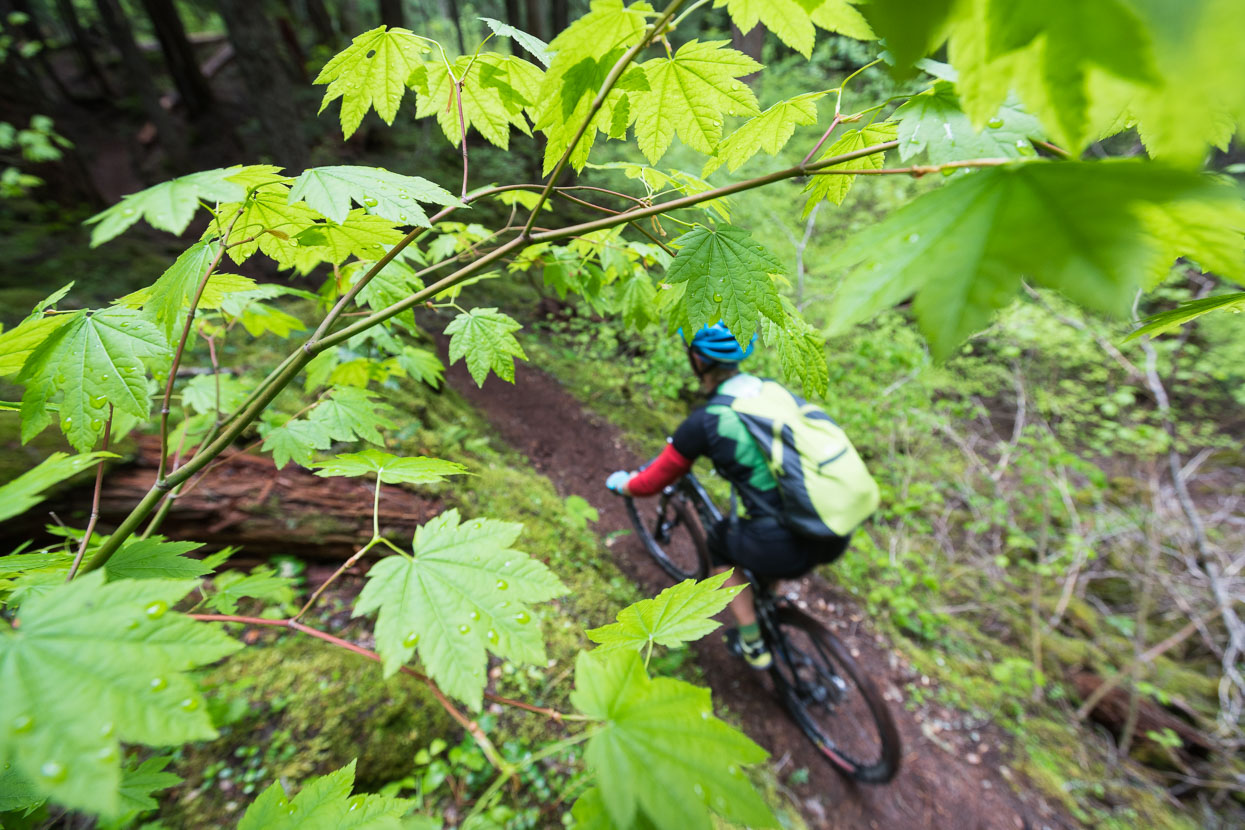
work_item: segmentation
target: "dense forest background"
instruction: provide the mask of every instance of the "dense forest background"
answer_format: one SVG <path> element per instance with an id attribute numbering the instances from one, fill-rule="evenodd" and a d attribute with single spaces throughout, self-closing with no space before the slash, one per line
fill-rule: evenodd
<path id="1" fill-rule="evenodd" d="M 854 438 L 884 488 L 883 511 L 855 540 L 852 554 L 824 574 L 902 662 L 901 703 L 934 745 L 972 754 L 990 729 L 1005 737 L 989 757 L 1013 786 L 1049 804 L 1052 825 L 1107 827 L 1232 827 L 1245 816 L 1242 738 L 1245 565 L 1245 316 L 1217 313 L 1159 338 L 1124 339 L 1145 315 L 1224 291 L 1231 282 L 1184 261 L 1126 320 L 1102 319 L 1032 287 L 948 361 L 935 362 L 903 305 L 826 344 L 831 386 L 824 405 Z M 481 17 L 495 18 L 548 41 L 588 8 L 587 2 L 424 0 L 0 0 L 0 323 L 11 327 L 53 289 L 74 280 L 73 302 L 109 301 L 151 282 L 204 226 L 193 224 L 181 242 L 146 228 L 94 250 L 82 221 L 127 194 L 184 173 L 241 163 L 269 163 L 292 170 L 334 163 L 371 165 L 453 182 L 461 161 L 431 119 L 400 118 L 390 130 L 374 114 L 343 144 L 334 118 L 313 118 L 323 92 L 311 84 L 325 62 L 359 33 L 382 24 L 410 28 L 466 55 L 489 33 Z M 275 775 L 296 781 L 360 758 L 360 786 L 410 796 L 452 819 L 489 785 L 482 755 L 420 696 L 291 639 L 265 635 L 254 650 L 202 675 L 224 737 L 177 751 L 170 768 L 185 780 L 163 793 L 166 826 L 219 826 Z M 545 621 L 555 659 L 579 644 L 562 617 L 601 624 L 639 592 L 610 562 L 619 536 L 593 534 L 591 505 L 561 496 L 447 384 L 418 384 L 397 374 L 380 379 L 403 445 L 431 454 L 465 452 L 485 473 L 456 489 L 427 488 L 428 504 L 471 506 L 528 523 L 531 549 L 553 554 L 572 571 L 576 598 L 556 606 Z M 580 299 L 568 274 L 546 265 L 520 280 L 484 280 L 474 297 L 504 306 L 525 326 L 521 341 L 529 356 L 594 415 L 611 422 L 638 457 L 652 454 L 695 398 L 682 348 L 655 325 L 638 334 L 624 327 L 608 301 Z M 786 183 L 733 200 L 730 217 L 787 262 L 792 278 L 784 293 L 817 327 L 841 276 L 824 265 L 841 241 L 933 183 L 914 178 L 862 176 L 841 207 L 798 213 L 803 183 Z M 922 79 L 896 80 L 851 39 L 826 34 L 808 62 L 758 27 L 743 34 L 719 8 L 702 16 L 701 39 L 726 39 L 767 66 L 749 82 L 763 104 L 861 73 L 845 94 L 845 110 L 919 88 Z M 286 577 L 268 598 L 288 603 L 354 528 L 311 519 L 324 504 L 311 503 L 276 535 L 268 525 L 217 542 L 244 546 L 231 579 Z M 534 769 L 497 826 L 549 827 L 548 803 L 572 800 L 578 761 L 573 753 Z M 504 152 L 472 135 L 472 183 L 542 178 L 540 145 L 519 140 Z M 764 783 L 789 822 L 818 824 L 807 769 L 775 764 Z M 0 484 L 64 444 L 50 434 L 24 446 L 13 423 L 0 421 Z M 553 703 L 566 698 L 565 672 L 504 665 L 498 687 Z M 294 278 L 258 257 L 235 269 L 245 276 L 316 292 L 335 275 L 327 268 Z M 253 342 L 228 345 L 230 359 L 245 371 L 278 353 L 278 325 Z M 542 736 L 494 714 L 487 725 L 517 758 Z M 274 299 L 289 334 L 313 319 L 314 295 Z M 5 541 L 50 537 L 48 510 L 38 509 L 4 530 Z M 1245 158 L 1239 142 L 1210 158 L 1210 168 L 1240 180 Z M 1125 155 L 1145 152 L 1135 132 L 1125 131 L 1091 148 Z M 693 654 L 680 650 L 659 669 L 682 677 L 702 673 Z M 797 162 L 821 130 L 804 126 L 782 157 Z M 344 632 L 349 598 L 337 597 L 318 614 Z M 171 527 L 193 537 L 213 517 L 174 515 Z M 589 168 L 580 184 L 621 182 L 622 170 Z M 417 318 L 422 329 L 439 334 L 447 320 L 430 311 Z M 126 463 L 142 459 L 143 435 L 122 444 Z M 559 202 L 559 216 L 587 219 L 595 214 Z M 280 404 L 292 414 L 315 402 L 311 394 Z M 449 230 L 467 249 L 479 226 Z M 762 354 L 755 371 L 777 373 L 776 358 Z M 205 365 L 209 347 L 198 344 L 189 365 Z M 669 164 L 698 164 L 675 149 Z M 16 388 L 0 384 L 0 399 L 15 400 Z M 496 218 L 483 206 L 470 221 Z"/>

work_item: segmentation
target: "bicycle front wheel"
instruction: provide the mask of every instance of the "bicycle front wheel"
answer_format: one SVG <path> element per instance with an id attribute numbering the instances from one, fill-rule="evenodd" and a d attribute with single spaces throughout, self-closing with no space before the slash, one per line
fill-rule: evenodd
<path id="1" fill-rule="evenodd" d="M 635 500 L 629 497 L 625 499 L 627 511 L 646 550 L 663 570 L 676 580 L 703 579 L 708 575 L 708 558 L 705 532 L 696 510 L 682 491 L 664 494 L 653 500 Z"/>
<path id="2" fill-rule="evenodd" d="M 799 726 L 831 763 L 844 774 L 865 783 L 886 783 L 893 779 L 899 769 L 901 750 L 899 735 L 884 699 L 853 658 L 845 645 L 816 620 L 793 608 L 781 608 L 776 617 L 780 642 L 773 644 L 775 664 L 772 671 L 787 708 Z"/>

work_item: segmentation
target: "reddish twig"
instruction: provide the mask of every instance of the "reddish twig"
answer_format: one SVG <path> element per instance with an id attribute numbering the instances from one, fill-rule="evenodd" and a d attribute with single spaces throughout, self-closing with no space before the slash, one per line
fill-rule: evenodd
<path id="1" fill-rule="evenodd" d="M 67 577 L 66 582 L 71 581 L 76 575 L 99 517 L 103 475 L 105 459 L 100 459 L 97 469 L 90 517 Z M 109 447 L 110 435 L 114 409 L 110 402 L 108 418 L 104 428 L 102 451 L 107 452 Z"/>

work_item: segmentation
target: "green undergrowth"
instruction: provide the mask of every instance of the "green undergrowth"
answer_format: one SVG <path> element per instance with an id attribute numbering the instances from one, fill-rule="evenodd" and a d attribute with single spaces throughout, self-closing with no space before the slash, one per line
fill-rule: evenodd
<path id="1" fill-rule="evenodd" d="M 425 813 L 459 815 L 489 787 L 495 774 L 480 751 L 417 681 L 401 674 L 384 682 L 378 665 L 305 636 L 264 633 L 243 652 L 202 676 L 223 736 L 215 742 L 187 746 L 174 766 L 187 781 L 166 798 L 187 827 L 219 827 L 251 800 L 251 793 L 275 778 L 294 782 L 335 769 L 357 757 L 359 788 L 414 798 Z M 590 646 L 583 629 L 610 623 L 620 609 L 643 596 L 616 567 L 607 547 L 580 511 L 559 496 L 548 479 L 536 473 L 526 458 L 502 443 L 484 419 L 455 391 L 398 378 L 372 387 L 395 412 L 396 427 L 386 432 L 387 452 L 448 458 L 464 464 L 470 473 L 449 483 L 410 488 L 414 498 L 435 499 L 465 515 L 518 522 L 525 526 L 516 546 L 546 563 L 568 587 L 568 594 L 537 608 L 546 641 L 548 662 L 541 667 L 493 660 L 489 673 L 493 693 L 568 712 L 576 652 Z M 556 825 L 586 785 L 581 757 L 573 751 L 523 771 L 520 788 L 492 816 L 501 827 L 518 830 Z M 548 718 L 486 701 L 480 723 L 503 756 L 514 763 L 568 733 Z M 366 627 L 347 617 L 358 582 L 346 582 L 324 596 L 308 623 L 351 640 L 366 639 Z M 702 679 L 687 649 L 655 655 L 653 670 L 695 682 Z M 237 350 L 227 344 L 222 357 L 230 365 L 263 366 L 274 359 L 263 340 Z M 761 769 L 757 783 L 788 827 L 802 827 L 771 775 Z M 293 415 L 314 397 L 294 386 L 276 401 L 279 410 Z M 284 308 L 300 316 L 305 308 L 295 301 Z M 196 348 L 188 362 L 201 359 Z"/>
<path id="2" fill-rule="evenodd" d="M 1020 302 L 946 364 L 934 364 L 904 313 L 895 311 L 826 346 L 831 388 L 824 405 L 851 437 L 880 483 L 883 507 L 825 576 L 852 594 L 887 637 L 934 686 L 910 685 L 907 705 L 946 704 L 1012 734 L 1008 774 L 1018 789 L 1036 789 L 1090 826 L 1188 828 L 1206 824 L 1194 803 L 1183 809 L 1164 791 L 1154 772 L 1115 757 L 1114 740 L 1097 726 L 1077 724 L 1071 672 L 1087 669 L 1106 677 L 1133 660 L 1132 628 L 1142 560 L 1132 536 L 1147 522 L 1146 459 L 1169 445 L 1146 388 L 1069 319 L 1118 346 L 1125 360 L 1144 367 L 1146 357 L 1137 342 L 1121 344 L 1123 326 L 1079 316 L 1053 296 L 1038 303 Z M 588 408 L 614 423 L 637 454 L 651 455 L 697 401 L 682 345 L 662 331 L 629 332 L 570 303 L 558 314 L 529 319 L 524 349 Z M 1242 321 L 1223 317 L 1185 343 L 1155 341 L 1157 371 L 1165 378 L 1179 412 L 1175 447 L 1186 456 L 1208 447 L 1210 463 L 1231 467 L 1234 447 L 1221 426 L 1234 418 L 1235 375 Z M 1219 675 L 1212 658 L 1189 646 L 1154 659 L 1137 678 L 1144 697 L 1160 703 L 1176 701 L 1210 732 L 1217 712 Z M 1148 619 L 1150 644 L 1174 634 L 1189 618 L 1167 612 Z M 1087 596 L 1060 597 L 1064 572 L 1073 567 L 1095 571 L 1083 582 Z M 1057 626 L 1042 625 L 1040 665 L 1034 663 L 1031 602 L 1035 590 L 1042 621 L 1059 617 Z M 761 375 L 779 375 L 775 359 L 762 348 L 744 368 Z M 1138 734 L 1133 756 L 1154 764 L 1155 740 Z M 1177 301 L 1189 293 L 1178 280 L 1162 291 Z M 1023 384 L 1025 413 L 1017 432 L 1017 384 Z M 1086 544 L 1080 531 L 1122 541 Z M 714 479 L 702 462 L 696 473 Z"/>

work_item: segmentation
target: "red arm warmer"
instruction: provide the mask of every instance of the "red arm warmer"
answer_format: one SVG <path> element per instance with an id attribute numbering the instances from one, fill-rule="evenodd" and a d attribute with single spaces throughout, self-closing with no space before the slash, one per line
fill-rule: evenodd
<path id="1" fill-rule="evenodd" d="M 689 472 L 693 465 L 693 461 L 686 458 L 676 450 L 672 444 L 667 444 L 663 451 L 651 465 L 631 478 L 627 485 L 627 490 L 631 495 L 643 497 L 654 495 Z"/>

